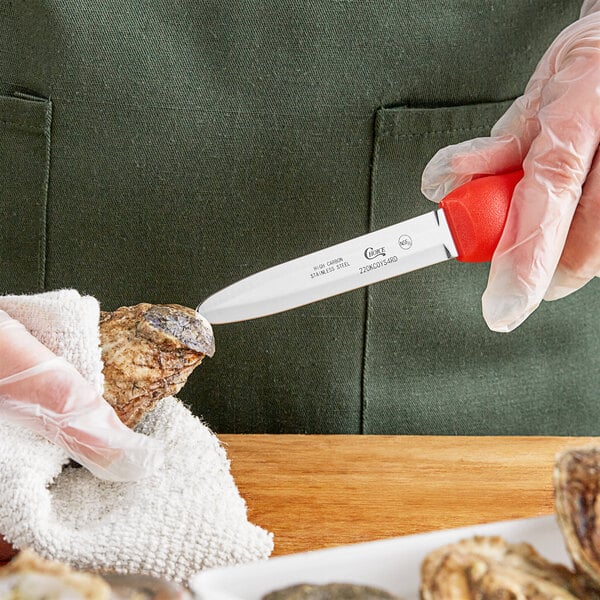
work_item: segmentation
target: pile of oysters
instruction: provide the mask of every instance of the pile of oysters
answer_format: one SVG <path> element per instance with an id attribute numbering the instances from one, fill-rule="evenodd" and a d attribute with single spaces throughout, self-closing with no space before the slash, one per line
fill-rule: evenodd
<path id="1" fill-rule="evenodd" d="M 430 553 L 423 562 L 421 572 L 421 600 L 600 600 L 600 447 L 587 447 L 566 451 L 557 457 L 554 473 L 555 500 L 558 520 L 569 553 L 573 562 L 573 569 L 548 562 L 529 543 L 510 544 L 498 537 L 476 537 L 445 546 Z"/>
<path id="2" fill-rule="evenodd" d="M 421 563 L 420 600 L 600 600 L 600 446 L 565 451 L 557 457 L 554 473 L 555 498 L 558 521 L 573 563 L 572 569 L 547 561 L 528 543 L 512 544 L 497 536 L 477 536 L 444 546 L 430 552 Z M 337 583 L 324 585 L 301 584 L 278 590 L 264 596 L 262 600 L 402 600 L 385 590 L 352 584 Z"/>

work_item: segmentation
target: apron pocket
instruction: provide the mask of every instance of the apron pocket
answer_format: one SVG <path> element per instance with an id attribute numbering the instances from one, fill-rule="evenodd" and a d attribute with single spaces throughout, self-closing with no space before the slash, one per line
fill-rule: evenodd
<path id="1" fill-rule="evenodd" d="M 594 282 L 559 302 L 545 302 L 519 328 L 507 335 L 489 331 L 481 315 L 481 296 L 487 284 L 489 264 L 466 264 L 451 260 L 374 285 L 369 289 L 364 374 L 363 432 L 368 433 L 456 434 L 471 435 L 597 435 L 600 418 L 599 389 L 600 321 L 589 316 L 600 314 L 600 294 Z M 375 229 L 430 211 L 436 206 L 420 195 L 421 172 L 429 159 L 441 147 L 486 134 L 511 102 L 489 104 L 433 109 L 383 108 L 377 115 L 376 142 L 372 175 L 371 226 Z"/>
<path id="2" fill-rule="evenodd" d="M 454 260 L 442 263 L 377 284 L 369 288 L 363 387 L 363 432 L 368 433 L 457 434 L 526 434 L 559 431 L 567 416 L 557 407 L 550 419 L 531 407 L 549 406 L 559 365 L 541 366 L 539 358 L 551 353 L 540 345 L 550 343 L 548 313 L 533 316 L 526 325 L 506 336 L 490 332 L 481 315 L 481 295 L 487 283 L 488 264 L 461 264 Z M 437 206 L 420 195 L 420 182 L 423 169 L 431 157 L 442 147 L 465 140 L 488 135 L 492 126 L 513 101 L 502 102 L 431 109 L 383 108 L 377 112 L 373 161 L 370 221 L 373 230 L 426 213 Z"/>
<path id="3" fill-rule="evenodd" d="M 509 107 L 514 100 L 498 102 L 437 108 L 413 108 L 399 107 L 378 109 L 375 120 L 375 134 L 372 177 L 372 205 L 371 224 L 373 229 L 394 223 L 398 220 L 416 216 L 434 208 L 433 204 L 424 199 L 420 192 L 421 174 L 428 161 L 440 148 L 466 140 L 489 135 L 492 126 Z"/>
<path id="4" fill-rule="evenodd" d="M 46 215 L 50 160 L 51 100 L 19 92 L 15 92 L 11 95 L 0 95 L 0 282 L 0 293 L 23 293 L 44 290 L 46 238 Z"/>

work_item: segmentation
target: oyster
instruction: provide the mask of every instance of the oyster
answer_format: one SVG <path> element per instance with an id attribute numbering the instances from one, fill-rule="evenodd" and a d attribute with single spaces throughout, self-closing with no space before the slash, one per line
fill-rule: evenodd
<path id="1" fill-rule="evenodd" d="M 5 566 L 0 568 L 0 598 L 49 599 L 69 598 L 87 600 L 107 600 L 111 598 L 111 592 L 110 587 L 103 579 L 96 575 L 75 571 L 65 564 L 51 561 L 42 558 L 28 550 L 23 550 L 9 563 Z"/>
<path id="2" fill-rule="evenodd" d="M 572 600 L 586 598 L 590 600 L 597 597 L 589 594 L 579 578 L 565 567 L 548 562 L 527 543 L 511 544 L 499 537 L 491 536 L 468 539 L 436 549 L 425 558 L 421 570 L 421 600 L 487 600 L 491 599 L 522 600 Z"/>
<path id="3" fill-rule="evenodd" d="M 323 585 L 303 584 L 295 585 L 275 591 L 263 596 L 262 600 L 401 600 L 398 598 L 383 590 L 374 587 L 345 583 L 332 583 Z"/>
<path id="4" fill-rule="evenodd" d="M 195 367 L 199 365 L 205 356 L 212 356 L 214 352 L 214 340 L 210 324 L 193 309 L 174 304 L 156 305 L 142 303 L 134 306 L 122 307 L 112 312 L 100 312 L 100 337 L 104 367 L 104 397 L 113 407 L 123 422 L 130 427 L 134 427 L 146 412 L 152 409 L 159 399 L 178 393 Z"/>
<path id="5" fill-rule="evenodd" d="M 557 457 L 554 472 L 555 503 L 558 520 L 569 553 L 578 569 L 600 587 L 600 447 L 585 447 L 566 451 Z"/>
<path id="6" fill-rule="evenodd" d="M 190 593 L 177 584 L 159 580 L 150 576 L 128 575 L 100 575 L 88 572 L 76 570 L 67 564 L 42 558 L 33 551 L 27 549 L 22 551 L 8 564 L 0 568 L 0 600 L 57 600 L 61 599 L 80 600 L 191 600 Z"/>

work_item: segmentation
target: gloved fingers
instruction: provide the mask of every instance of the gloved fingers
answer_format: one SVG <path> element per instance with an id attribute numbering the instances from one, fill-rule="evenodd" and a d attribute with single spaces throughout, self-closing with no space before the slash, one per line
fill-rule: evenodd
<path id="1" fill-rule="evenodd" d="M 541 59 L 522 96 L 516 99 L 492 128 L 490 137 L 470 140 L 443 148 L 430 160 L 423 172 L 421 189 L 423 194 L 431 200 L 438 202 L 454 189 L 479 175 L 494 174 L 510 171 L 518 168 L 529 150 L 532 142 L 540 133 L 538 113 L 543 106 L 549 104 L 548 84 L 562 71 L 569 72 L 563 67 L 579 53 L 590 53 L 598 44 L 598 31 L 600 27 L 600 15 L 594 14 L 582 22 L 575 23 L 562 32 Z M 590 6 L 586 14 L 597 10 Z M 580 100 L 574 97 L 576 107 Z"/>
<path id="2" fill-rule="evenodd" d="M 528 149 L 520 138 L 510 135 L 476 138 L 440 149 L 432 158 L 426 166 L 422 174 L 421 191 L 430 200 L 439 202 L 454 189 L 480 175 L 495 174 L 506 172 L 520 168 L 525 153 Z"/>
<path id="3" fill-rule="evenodd" d="M 6 418 L 35 431 L 50 441 L 62 447 L 70 457 L 87 468 L 95 475 L 103 479 L 117 481 L 134 480 L 147 476 L 159 467 L 161 459 L 161 447 L 157 441 L 132 431 L 121 422 L 112 408 L 83 378 L 71 364 L 59 357 L 53 358 L 24 371 L 0 380 L 0 414 Z"/>
<path id="4" fill-rule="evenodd" d="M 472 139 L 440 149 L 432 158 L 423 171 L 421 188 L 422 192 L 428 199 L 438 202 L 457 187 L 479 176 L 507 172 L 520 168 L 533 140 L 539 132 L 539 123 L 535 115 L 539 107 L 541 79 L 537 78 L 528 87 L 524 95 L 517 99 L 513 103 L 492 129 L 490 136 Z"/>
<path id="5" fill-rule="evenodd" d="M 525 175 L 515 190 L 504 231 L 492 261 L 488 285 L 483 297 L 483 313 L 488 326 L 494 331 L 511 331 L 526 319 L 542 300 L 559 261 L 583 185 L 599 142 L 600 113 L 596 107 L 599 103 L 595 96 L 600 73 L 595 67 L 595 62 L 574 60 L 569 67 L 564 69 L 549 81 L 544 94 L 548 103 L 539 110 L 540 133 L 533 141 L 523 164 Z M 584 86 L 573 84 L 586 78 Z"/>
<path id="6" fill-rule="evenodd" d="M 160 465 L 161 449 L 156 441 L 132 431 L 121 422 L 112 408 L 94 389 L 69 362 L 54 354 L 29 333 L 23 326 L 0 310 L 0 355 L 4 358 L 0 363 L 0 416 L 29 428 L 62 447 L 70 457 L 82 464 L 99 477 L 119 481 L 137 479 L 147 475 Z"/>
<path id="7" fill-rule="evenodd" d="M 539 133 L 539 121 L 537 116 L 543 101 L 542 96 L 547 81 L 551 78 L 552 74 L 542 59 L 528 83 L 523 94 L 515 100 L 504 114 L 498 120 L 491 129 L 491 136 L 514 136 L 519 138 L 525 154 L 533 140 Z"/>
<path id="8" fill-rule="evenodd" d="M 582 194 L 576 209 L 562 254 L 558 265 L 544 298 L 546 300 L 556 300 L 564 297 L 579 289 L 596 276 L 600 275 L 600 152 L 597 151 L 590 171 L 583 186 Z"/>
<path id="9" fill-rule="evenodd" d="M 51 419 L 54 425 L 56 442 L 68 451 L 69 456 L 84 466 L 99 478 L 114 481 L 127 481 L 141 479 L 155 472 L 162 463 L 162 446 L 159 441 L 133 431 L 123 424 L 111 406 L 100 396 L 93 394 L 87 402 L 79 403 L 79 399 L 84 398 L 90 387 L 82 377 L 77 384 L 70 383 L 71 387 L 70 392 L 75 399 L 70 410 L 65 414 L 54 414 L 45 417 L 47 423 Z"/>
<path id="10" fill-rule="evenodd" d="M 110 405 L 96 395 L 92 408 L 87 410 L 77 410 L 66 415 L 46 415 L 46 427 L 53 441 L 64 448 L 72 458 L 81 464 L 96 476 L 102 479 L 114 481 L 128 481 L 141 479 L 155 472 L 162 463 L 162 446 L 159 441 L 133 431 L 122 423 Z"/>
<path id="11" fill-rule="evenodd" d="M 0 355 L 2 359 L 0 363 L 0 378 L 23 371 L 42 361 L 52 359 L 56 355 L 42 344 L 33 336 L 27 332 L 26 328 L 19 322 L 11 317 L 4 311 L 0 310 Z"/>
<path id="12" fill-rule="evenodd" d="M 584 0 L 580 12 L 580 17 L 584 17 L 594 12 L 600 11 L 600 0 Z"/>
<path id="13" fill-rule="evenodd" d="M 60 419 L 54 420 L 54 415 L 46 413 L 38 407 L 28 407 L 15 401 L 0 402 L 0 416 L 35 432 L 64 449 L 68 456 L 86 468 L 98 478 L 110 481 L 133 481 L 142 479 L 156 472 L 163 462 L 163 446 L 159 441 L 128 429 L 121 423 L 122 430 L 118 430 L 116 424 L 102 426 L 96 421 L 89 421 L 99 417 L 96 410 L 93 414 L 86 414 L 83 423 L 78 423 L 75 417 L 71 422 Z"/>

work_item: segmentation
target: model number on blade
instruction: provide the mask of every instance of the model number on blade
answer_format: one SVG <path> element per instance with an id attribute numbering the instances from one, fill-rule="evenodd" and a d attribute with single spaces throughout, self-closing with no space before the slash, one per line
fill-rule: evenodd
<path id="1" fill-rule="evenodd" d="M 388 258 L 371 263 L 359 268 L 359 274 L 364 274 L 377 269 L 385 266 L 391 263 L 394 263 L 398 261 L 398 257 L 395 255 Z"/>

